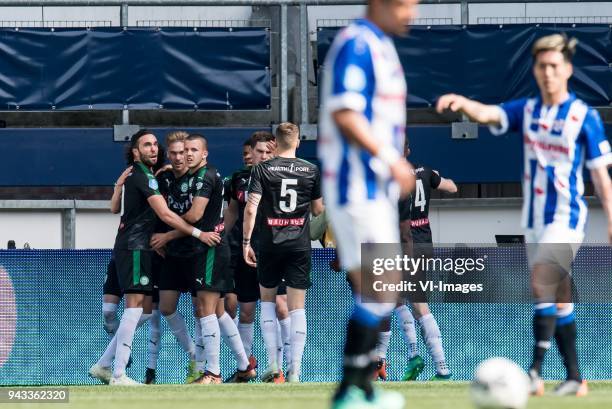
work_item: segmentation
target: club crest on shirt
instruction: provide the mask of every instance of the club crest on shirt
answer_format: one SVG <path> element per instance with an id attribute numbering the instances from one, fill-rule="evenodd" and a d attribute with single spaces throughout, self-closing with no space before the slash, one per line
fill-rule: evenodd
<path id="1" fill-rule="evenodd" d="M 158 188 L 158 184 L 156 179 L 149 179 L 148 185 L 150 189 L 155 190 L 159 189 Z"/>
<path id="2" fill-rule="evenodd" d="M 562 132 L 565 124 L 565 120 L 563 119 L 558 119 L 553 122 L 553 124 L 552 128 L 553 132 L 560 133 Z"/>

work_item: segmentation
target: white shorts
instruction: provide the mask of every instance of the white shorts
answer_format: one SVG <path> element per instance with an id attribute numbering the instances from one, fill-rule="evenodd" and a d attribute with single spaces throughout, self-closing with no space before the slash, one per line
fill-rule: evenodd
<path id="1" fill-rule="evenodd" d="M 345 271 L 359 271 L 361 267 L 361 243 L 397 243 L 400 251 L 399 222 L 397 202 L 393 203 L 387 197 L 375 200 L 367 201 L 340 206 L 326 204 L 326 212 L 334 233 L 341 266 Z"/>
<path id="2" fill-rule="evenodd" d="M 525 233 L 525 239 L 527 246 L 527 251 L 529 266 L 531 269 L 534 264 L 556 264 L 560 266 L 569 273 L 571 272 L 571 265 L 584 239 L 584 232 L 575 230 L 561 224 L 551 223 L 539 229 L 527 229 Z"/>

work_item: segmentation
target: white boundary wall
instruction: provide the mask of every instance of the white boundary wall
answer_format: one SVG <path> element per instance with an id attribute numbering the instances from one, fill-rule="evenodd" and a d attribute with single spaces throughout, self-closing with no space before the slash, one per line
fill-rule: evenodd
<path id="1" fill-rule="evenodd" d="M 434 242 L 439 243 L 495 243 L 495 234 L 523 234 L 520 225 L 520 199 L 447 199 L 432 201 L 430 216 Z M 16 209 L 18 201 L 12 201 L 12 206 L 6 206 L 9 201 L 0 202 L 4 206 L 0 206 L 0 248 L 5 248 L 8 240 L 15 240 L 18 248 L 22 248 L 26 241 L 34 248 L 42 248 L 57 249 L 62 248 L 62 235 L 66 227 L 63 212 L 70 208 L 67 203 L 63 209 L 58 205 L 51 209 L 43 209 L 45 201 L 28 201 L 28 209 Z M 120 218 L 106 210 L 106 202 L 85 202 L 77 202 L 74 223 L 75 247 L 79 249 L 92 248 L 112 248 Z M 606 243 L 606 220 L 602 210 L 594 200 L 589 200 L 590 211 L 585 243 Z M 68 203 L 76 203 L 73 201 L 60 201 Z"/>

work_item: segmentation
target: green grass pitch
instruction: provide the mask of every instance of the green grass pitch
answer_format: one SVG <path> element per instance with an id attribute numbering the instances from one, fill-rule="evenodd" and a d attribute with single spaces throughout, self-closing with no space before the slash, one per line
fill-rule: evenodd
<path id="1" fill-rule="evenodd" d="M 163 385 L 136 387 L 116 387 L 102 386 L 70 387 L 70 404 L 54 404 L 52 408 L 91 409 L 125 408 L 132 409 L 154 409 L 158 408 L 181 409 L 193 408 L 230 409 L 319 409 L 329 408 L 329 401 L 335 385 L 328 383 L 304 383 L 298 384 L 270 385 L 266 384 L 216 385 Z M 386 389 L 399 391 L 405 395 L 407 401 L 406 409 L 467 409 L 472 407 L 469 398 L 469 382 L 415 382 L 411 383 L 387 382 L 379 385 Z M 530 399 L 528 409 L 595 409 L 612 408 L 612 381 L 594 381 L 589 383 L 591 393 L 584 398 L 548 396 Z M 23 409 L 35 407 L 49 408 L 46 404 L 12 404 L 0 403 L 0 408 L 18 408 Z M 555 383 L 547 383 L 547 393 L 553 389 Z"/>

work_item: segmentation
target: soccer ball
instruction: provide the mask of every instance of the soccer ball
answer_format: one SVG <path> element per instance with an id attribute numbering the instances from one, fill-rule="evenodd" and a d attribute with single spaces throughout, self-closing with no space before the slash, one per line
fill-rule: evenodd
<path id="1" fill-rule="evenodd" d="M 505 358 L 499 357 L 484 360 L 476 369 L 474 379 L 471 386 L 471 396 L 475 407 L 482 409 L 521 409 L 525 407 L 528 399 L 529 387 L 529 379 L 526 373 L 514 362 Z"/>

